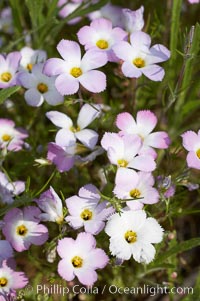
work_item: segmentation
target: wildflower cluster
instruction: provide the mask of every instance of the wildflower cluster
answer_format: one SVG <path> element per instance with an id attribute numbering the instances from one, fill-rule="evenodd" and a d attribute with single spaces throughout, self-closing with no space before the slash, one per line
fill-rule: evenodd
<path id="1" fill-rule="evenodd" d="M 0 301 L 15 300 L 17 296 L 17 290 L 25 287 L 31 279 L 22 271 L 18 272 L 18 259 L 22 251 L 24 256 L 44 249 L 45 259 L 51 266 L 54 277 L 60 277 L 68 283 L 75 280 L 86 286 L 92 286 L 98 279 L 97 270 L 119 265 L 133 259 L 142 265 L 151 263 L 155 259 L 157 245 L 166 239 L 165 230 L 169 231 L 167 224 L 162 221 L 161 206 L 166 206 L 166 217 L 168 213 L 170 199 L 175 197 L 179 185 L 192 190 L 198 189 L 198 183 L 189 182 L 183 174 L 191 169 L 200 170 L 200 129 L 197 133 L 189 128 L 178 129 L 178 136 L 182 138 L 182 145 L 178 145 L 179 153 L 174 146 L 174 132 L 167 129 L 167 120 L 161 116 L 160 111 L 149 107 L 130 105 L 133 99 L 128 99 L 128 105 L 112 106 L 105 104 L 102 95 L 110 89 L 110 71 L 116 82 L 122 81 L 124 86 L 140 88 L 136 81 L 141 80 L 141 87 L 151 84 L 158 85 L 165 79 L 165 69 L 159 64 L 170 60 L 171 54 L 167 47 L 161 44 L 152 44 L 153 38 L 146 31 L 144 17 L 144 5 L 135 11 L 108 4 L 95 11 L 87 14 L 87 24 L 77 30 L 74 41 L 63 35 L 56 47 L 60 57 L 48 57 L 45 50 L 31 48 L 28 42 L 10 52 L 0 54 L 0 96 L 19 86 L 18 96 L 28 112 L 40 112 L 38 117 L 31 116 L 27 124 L 23 123 L 23 118 L 0 117 L 0 126 L 0 216 Z M 87 4 L 80 0 L 58 0 L 57 7 L 58 17 L 67 21 L 66 27 L 85 21 L 81 15 L 68 20 L 67 17 L 78 9 Z M 17 158 L 30 157 L 33 152 L 33 161 L 38 164 L 43 171 L 33 182 L 33 189 L 31 190 L 32 165 L 26 165 L 31 176 L 26 179 L 24 175 L 8 171 L 10 166 L 12 171 L 20 165 Z M 180 162 L 185 162 L 184 148 L 188 151 L 186 159 L 187 165 L 182 174 L 172 177 L 167 166 L 167 156 L 175 154 Z M 38 142 L 34 135 L 34 126 L 39 129 L 42 142 Z M 50 177 L 40 190 L 40 184 L 46 176 L 45 171 Z M 14 116 L 16 110 L 11 108 L 7 116 Z M 68 187 L 59 188 L 59 181 Z M 92 0 L 90 4 L 95 5 L 98 1 Z M 10 23 L 10 33 L 14 29 Z M 73 109 L 78 105 L 78 112 Z M 165 172 L 160 167 L 162 162 Z M 193 4 L 199 1 L 188 1 Z M 45 155 L 42 159 L 40 153 Z M 4 102 L 9 104 L 9 99 Z M 49 258 L 52 251 L 53 257 Z M 0 42 L 4 44 L 4 38 Z"/>

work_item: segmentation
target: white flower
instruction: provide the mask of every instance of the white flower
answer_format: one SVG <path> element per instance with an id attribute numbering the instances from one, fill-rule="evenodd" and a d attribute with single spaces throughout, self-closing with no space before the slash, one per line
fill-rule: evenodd
<path id="1" fill-rule="evenodd" d="M 91 149 L 95 147 L 98 139 L 98 135 L 95 131 L 90 129 L 85 128 L 95 119 L 100 116 L 100 105 L 92 105 L 86 104 L 82 106 L 82 107 L 78 115 L 77 123 L 78 124 L 74 126 L 72 121 L 70 117 L 63 113 L 56 111 L 51 111 L 46 113 L 47 118 L 55 125 L 61 128 L 58 132 L 56 136 L 56 144 L 65 148 L 66 144 L 66 137 L 70 137 L 75 142 L 77 138 L 82 144 Z"/>
<path id="2" fill-rule="evenodd" d="M 35 64 L 45 62 L 45 61 L 47 57 L 46 52 L 42 50 L 33 50 L 32 48 L 25 46 L 27 47 L 23 47 L 20 51 L 21 55 L 20 66 L 20 70 L 32 71 L 33 67 Z"/>
<path id="3" fill-rule="evenodd" d="M 39 215 L 39 218 L 43 221 L 50 221 L 60 223 L 63 221 L 63 208 L 61 199 L 59 197 L 55 191 L 51 186 L 50 189 L 46 191 L 43 193 L 42 194 L 38 200 L 35 200 L 40 209 L 44 212 Z"/>
<path id="4" fill-rule="evenodd" d="M 120 214 L 116 213 L 110 217 L 105 228 L 105 232 L 110 236 L 110 250 L 112 254 L 118 258 L 125 260 L 129 260 L 132 256 L 138 262 L 150 263 L 154 259 L 155 255 L 155 249 L 152 243 L 158 243 L 162 241 L 163 233 L 163 229 L 154 218 L 147 218 L 145 211 L 141 210 L 135 211 L 125 211 Z"/>

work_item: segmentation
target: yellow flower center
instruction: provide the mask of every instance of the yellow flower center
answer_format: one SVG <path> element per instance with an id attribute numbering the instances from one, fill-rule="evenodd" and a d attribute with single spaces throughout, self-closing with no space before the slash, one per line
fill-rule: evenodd
<path id="1" fill-rule="evenodd" d="M 83 263 L 83 259 L 81 257 L 77 256 L 76 256 L 74 257 L 73 257 L 71 261 L 73 265 L 75 268 L 79 268 L 82 267 Z"/>
<path id="2" fill-rule="evenodd" d="M 40 93 L 46 93 L 48 90 L 48 86 L 47 85 L 43 83 L 39 83 L 37 87 L 37 88 Z"/>
<path id="3" fill-rule="evenodd" d="M 138 57 L 139 58 L 135 58 L 133 61 L 133 63 L 137 68 L 141 68 L 145 66 L 145 61 L 143 59 Z"/>
<path id="4" fill-rule="evenodd" d="M 135 232 L 131 230 L 130 230 L 126 232 L 124 236 L 126 241 L 129 243 L 133 243 L 137 241 L 137 236 L 136 232 Z"/>
<path id="5" fill-rule="evenodd" d="M 84 211 L 82 211 L 81 215 L 80 215 L 83 220 L 87 221 L 92 219 L 92 212 L 88 209 L 84 209 Z"/>
<path id="6" fill-rule="evenodd" d="M 21 225 L 19 226 L 18 226 L 16 231 L 18 235 L 23 236 L 25 236 L 27 234 L 28 230 L 25 225 Z"/>
<path id="7" fill-rule="evenodd" d="M 69 129 L 74 133 L 79 132 L 80 131 L 80 127 L 79 126 L 75 127 L 73 126 Z"/>
<path id="8" fill-rule="evenodd" d="M 4 82 L 9 82 L 12 78 L 12 76 L 10 72 L 5 72 L 1 74 L 1 80 Z"/>
<path id="9" fill-rule="evenodd" d="M 96 46 L 101 49 L 107 49 L 108 47 L 108 42 L 105 40 L 100 40 L 96 42 Z"/>
<path id="10" fill-rule="evenodd" d="M 0 287 L 5 287 L 7 285 L 8 281 L 5 277 L 1 277 L 0 280 Z"/>
<path id="11" fill-rule="evenodd" d="M 117 162 L 120 167 L 125 167 L 129 164 L 128 163 L 127 161 L 123 159 L 119 159 Z"/>
<path id="12" fill-rule="evenodd" d="M 34 65 L 30 63 L 29 64 L 28 63 L 26 67 L 28 71 L 32 71 L 33 66 Z"/>
<path id="13" fill-rule="evenodd" d="M 197 157 L 200 159 L 200 150 L 199 148 L 196 152 Z"/>
<path id="14" fill-rule="evenodd" d="M 135 199 L 139 198 L 141 195 L 141 193 L 138 189 L 134 188 L 136 189 L 132 189 L 130 192 L 130 196 Z"/>
<path id="15" fill-rule="evenodd" d="M 5 142 L 7 142 L 11 140 L 12 138 L 10 135 L 6 134 L 5 133 L 2 137 L 2 140 Z"/>
<path id="16" fill-rule="evenodd" d="M 73 77 L 77 78 L 82 75 L 82 71 L 81 68 L 77 67 L 73 67 L 70 72 L 70 73 Z"/>

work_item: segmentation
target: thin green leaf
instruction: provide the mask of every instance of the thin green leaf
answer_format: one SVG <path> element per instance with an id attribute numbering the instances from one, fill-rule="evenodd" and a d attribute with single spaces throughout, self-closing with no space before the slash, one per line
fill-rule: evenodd
<path id="1" fill-rule="evenodd" d="M 167 251 L 162 254 L 160 254 L 156 261 L 155 260 L 154 265 L 160 264 L 164 262 L 170 257 L 176 254 L 181 253 L 185 251 L 189 250 L 195 247 L 200 246 L 200 238 L 194 238 L 192 239 L 178 243 L 177 245 L 171 248 Z"/>
<path id="2" fill-rule="evenodd" d="M 19 86 L 13 86 L 15 87 L 11 87 L 0 90 L 0 104 L 1 104 L 8 98 L 13 94 L 17 92 L 21 87 Z"/>

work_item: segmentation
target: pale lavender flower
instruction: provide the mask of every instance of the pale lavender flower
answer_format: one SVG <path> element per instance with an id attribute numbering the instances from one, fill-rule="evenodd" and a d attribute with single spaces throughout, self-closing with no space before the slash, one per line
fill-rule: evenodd
<path id="1" fill-rule="evenodd" d="M 44 73 L 50 76 L 58 76 L 55 81 L 55 85 L 57 89 L 61 95 L 68 95 L 75 94 L 79 89 L 80 84 L 86 89 L 94 93 L 99 93 L 106 89 L 106 77 L 104 73 L 100 71 L 94 69 L 101 67 L 107 63 L 107 56 L 103 53 L 98 51 L 92 50 L 88 50 L 81 59 L 81 50 L 79 44 L 76 42 L 62 39 L 57 46 L 57 49 L 63 59 L 55 58 L 49 59 L 45 64 L 44 69 Z"/>
<path id="2" fill-rule="evenodd" d="M 44 212 L 39 215 L 39 219 L 42 221 L 48 221 L 57 222 L 58 224 L 62 223 L 63 219 L 63 208 L 61 199 L 59 197 L 53 188 L 54 187 L 50 187 L 50 189 L 41 194 L 40 198 L 36 200 L 35 201 L 40 209 Z"/>
<path id="3" fill-rule="evenodd" d="M 24 139 L 29 136 L 28 135 L 27 133 L 24 129 L 16 128 L 15 129 L 15 124 L 12 120 L 1 118 L 0 119 L 0 148 L 2 149 L 6 149 L 9 151 L 17 151 L 21 150 L 24 143 L 23 139 Z"/>
<path id="4" fill-rule="evenodd" d="M 154 81 L 162 81 L 165 73 L 163 68 L 156 64 L 162 62 L 163 62 L 169 59 L 170 55 L 170 51 L 164 46 L 160 44 L 157 44 L 151 47 L 150 48 L 151 40 L 149 35 L 143 32 L 139 31 L 134 31 L 130 36 L 130 43 L 126 42 L 127 41 L 122 41 L 117 44 L 113 46 L 113 50 L 118 58 L 124 61 L 122 65 L 122 70 L 123 74 L 127 77 L 134 78 L 138 78 L 143 74 L 150 79 Z"/>
<path id="5" fill-rule="evenodd" d="M 13 257 L 13 250 L 9 242 L 5 240 L 0 240 L 0 267 L 2 264 L 3 260 L 8 259 L 12 257 Z"/>
<path id="6" fill-rule="evenodd" d="M 119 6 L 113 5 L 110 3 L 109 3 L 104 6 L 99 9 L 101 10 L 95 11 L 93 12 L 88 15 L 89 19 L 94 20 L 99 18 L 103 18 L 107 19 L 111 21 L 114 27 L 117 26 L 121 27 L 123 26 L 122 19 L 122 8 Z"/>
<path id="7" fill-rule="evenodd" d="M 28 250 L 31 244 L 38 245 L 42 245 L 47 241 L 48 237 L 48 229 L 43 225 L 38 223 L 41 221 L 38 217 L 41 213 L 38 207 L 30 206 L 26 206 L 23 210 L 16 208 L 9 210 L 3 218 L 4 224 L 2 228 L 2 231 L 7 241 L 9 241 L 12 246 L 16 251 L 21 252 L 25 250 Z"/>
<path id="8" fill-rule="evenodd" d="M 17 83 L 17 73 L 21 56 L 20 52 L 17 51 L 9 53 L 7 56 L 2 56 L 4 55 L 0 54 L 0 88 L 7 88 L 13 86 L 15 86 Z"/>
<path id="9" fill-rule="evenodd" d="M 84 285 L 91 286 L 97 281 L 97 276 L 96 269 L 102 269 L 108 264 L 109 258 L 102 249 L 96 247 L 96 241 L 94 237 L 89 233 L 85 233 L 83 232 L 78 234 L 76 240 L 70 238 L 66 238 L 59 240 L 57 250 L 59 255 L 62 259 L 58 265 L 58 272 L 60 276 L 64 279 L 68 281 L 72 281 L 76 276 L 80 282 Z"/>
<path id="10" fill-rule="evenodd" d="M 90 233 L 96 235 L 103 229 L 105 225 L 105 221 L 114 211 L 113 207 L 108 207 L 109 204 L 106 201 L 100 202 L 100 194 L 97 188 L 93 184 L 89 184 L 82 187 L 79 191 L 78 196 L 75 195 L 71 197 L 66 199 L 66 204 L 70 215 L 65 218 L 66 221 L 69 222 L 70 226 L 76 229 L 83 227 L 85 231 Z"/>
<path id="11" fill-rule="evenodd" d="M 109 62 L 115 62 L 119 60 L 114 53 L 112 49 L 113 46 L 120 41 L 125 40 L 127 36 L 127 33 L 119 27 L 117 27 L 113 28 L 112 23 L 111 21 L 103 18 L 99 18 L 91 22 L 90 26 L 85 26 L 80 29 L 77 34 L 78 36 L 79 42 L 83 45 L 84 45 L 86 50 L 91 49 L 93 49 L 106 53 Z"/>
<path id="12" fill-rule="evenodd" d="M 41 106 L 45 100 L 48 104 L 52 105 L 56 105 L 62 103 L 64 99 L 62 95 L 60 95 L 60 94 L 55 87 L 55 78 L 57 77 L 49 77 L 43 74 L 42 72 L 44 64 L 40 63 L 33 66 L 31 74 L 25 71 L 20 72 L 18 76 L 18 79 L 21 85 L 27 89 L 27 90 L 24 95 L 26 101 L 28 105 L 35 107 Z"/>
<path id="13" fill-rule="evenodd" d="M 131 10 L 127 8 L 123 9 L 122 10 L 122 15 L 123 29 L 124 27 L 126 31 L 131 34 L 132 33 L 136 31 L 141 31 L 144 26 L 144 18 L 143 16 L 144 12 L 144 8 L 142 5 L 138 10 L 134 11 Z"/>
<path id="14" fill-rule="evenodd" d="M 1 10 L 0 15 L 0 30 L 5 32 L 12 33 L 13 31 L 13 20 L 11 7 L 5 7 L 5 8 Z"/>
<path id="15" fill-rule="evenodd" d="M 56 111 L 51 111 L 46 113 L 47 118 L 51 120 L 52 123 L 61 128 L 58 132 L 55 140 L 57 145 L 63 146 L 67 146 L 66 143 L 66 137 L 70 137 L 75 142 L 77 138 L 82 144 L 91 149 L 95 148 L 98 138 L 98 133 L 93 130 L 86 128 L 91 122 L 100 116 L 101 109 L 99 105 L 92 105 L 86 104 L 82 106 L 82 107 L 78 115 L 77 121 L 77 125 L 73 125 L 71 118 L 67 115 L 63 113 Z"/>
<path id="16" fill-rule="evenodd" d="M 14 202 L 14 201 L 13 197 L 22 193 L 25 189 L 25 183 L 22 181 L 17 181 L 13 182 L 9 180 L 7 176 L 2 172 L 0 170 L 0 203 L 5 204 L 10 204 Z"/>
<path id="17" fill-rule="evenodd" d="M 70 144 L 68 146 L 64 147 L 62 147 L 58 145 L 55 143 L 52 142 L 48 144 L 48 148 L 47 159 L 56 165 L 57 169 L 61 172 L 68 171 L 74 166 L 76 159 L 76 147 L 77 149 L 76 143 Z"/>

